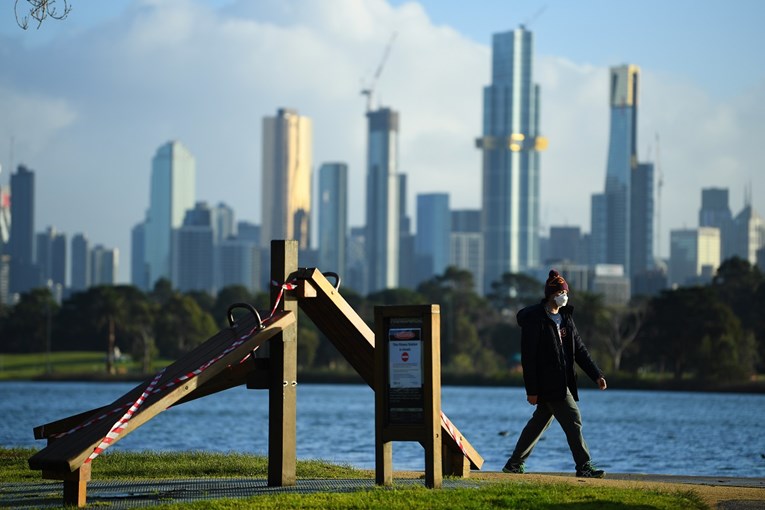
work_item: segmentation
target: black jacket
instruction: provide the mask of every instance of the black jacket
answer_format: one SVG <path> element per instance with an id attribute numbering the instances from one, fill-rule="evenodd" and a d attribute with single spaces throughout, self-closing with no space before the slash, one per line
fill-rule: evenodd
<path id="1" fill-rule="evenodd" d="M 593 361 L 583 343 L 574 323 L 572 306 L 566 306 L 559 309 L 562 319 L 561 331 L 562 343 L 558 338 L 555 323 L 549 318 L 542 303 L 521 309 L 517 315 L 517 321 L 522 330 L 521 351 L 524 382 L 527 395 L 537 395 L 539 403 L 565 399 L 567 386 L 575 400 L 579 400 L 574 365 L 574 360 L 594 382 L 604 375 Z"/>

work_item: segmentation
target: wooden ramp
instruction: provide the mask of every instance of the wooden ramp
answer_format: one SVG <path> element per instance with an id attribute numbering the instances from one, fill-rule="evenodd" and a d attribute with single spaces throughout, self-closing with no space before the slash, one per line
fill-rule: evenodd
<path id="1" fill-rule="evenodd" d="M 35 438 L 49 438 L 49 444 L 29 459 L 29 467 L 34 470 L 42 470 L 44 478 L 65 480 L 65 500 L 66 496 L 66 481 L 89 479 L 89 466 L 86 474 L 78 477 L 69 476 L 83 467 L 91 453 L 96 449 L 115 423 L 146 390 L 152 382 L 157 391 L 147 395 L 142 405 L 138 408 L 114 442 L 122 438 L 156 415 L 173 405 L 242 384 L 256 366 L 251 356 L 245 363 L 240 363 L 246 355 L 280 332 L 296 320 L 292 312 L 279 312 L 259 328 L 259 319 L 254 316 L 245 317 L 233 327 L 222 330 L 192 351 L 164 369 L 160 376 L 146 381 L 117 399 L 112 404 L 35 428 Z"/>
<path id="2" fill-rule="evenodd" d="M 374 360 L 375 334 L 319 270 L 315 268 L 307 268 L 298 270 L 298 305 L 314 323 L 330 340 L 369 386 L 374 389 Z M 470 468 L 481 469 L 484 460 L 442 412 L 441 417 L 444 473 L 460 476 L 468 476 Z"/>

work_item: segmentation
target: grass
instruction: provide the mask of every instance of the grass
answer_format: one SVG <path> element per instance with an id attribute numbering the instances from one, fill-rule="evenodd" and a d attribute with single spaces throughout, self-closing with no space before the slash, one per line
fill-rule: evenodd
<path id="1" fill-rule="evenodd" d="M 654 509 L 707 509 L 696 493 L 668 493 L 649 490 L 627 489 L 589 485 L 580 486 L 562 483 L 534 483 L 513 477 L 509 480 L 495 481 L 470 479 L 480 488 L 457 488 L 445 490 L 430 490 L 421 485 L 365 490 L 354 492 L 325 492 L 309 494 L 279 494 L 259 495 L 247 498 L 228 498 L 167 504 L 153 508 L 169 510 L 194 509 L 223 509 L 349 508 L 393 510 L 400 509 L 481 509 L 488 508 L 597 510 Z M 252 455 L 190 452 L 174 453 L 143 452 L 139 453 L 107 452 L 93 463 L 93 480 L 122 480 L 200 478 L 267 478 L 267 458 Z M 374 473 L 349 466 L 332 464 L 317 459 L 297 462 L 297 478 L 302 479 L 370 479 Z M 27 459 L 36 451 L 32 449 L 0 449 L 0 482 L 40 482 L 40 472 L 28 470 Z"/>
<path id="2" fill-rule="evenodd" d="M 83 376 L 106 376 L 105 353 L 97 352 L 66 351 L 66 352 L 15 354 L 0 354 L 0 380 L 26 380 L 47 377 L 62 377 L 60 378 Z M 122 360 L 115 364 L 118 375 L 134 375 L 139 378 L 142 376 L 140 363 Z M 169 364 L 168 360 L 159 359 L 152 364 L 152 373 Z"/>

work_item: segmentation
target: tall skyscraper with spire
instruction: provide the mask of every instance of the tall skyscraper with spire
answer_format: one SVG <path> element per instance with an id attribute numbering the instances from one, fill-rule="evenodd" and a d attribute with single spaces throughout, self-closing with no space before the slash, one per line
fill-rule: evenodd
<path id="1" fill-rule="evenodd" d="M 261 241 L 264 248 L 269 247 L 272 240 L 279 239 L 295 239 L 300 250 L 310 249 L 311 184 L 312 180 L 312 129 L 311 120 L 291 109 L 280 108 L 275 117 L 267 117 L 263 118 L 262 195 L 262 222 Z"/>
<path id="2" fill-rule="evenodd" d="M 366 231 L 365 242 L 367 266 L 367 292 L 373 292 L 389 288 L 397 288 L 399 284 L 400 209 L 399 196 L 398 149 L 399 113 L 389 108 L 381 108 L 377 110 L 367 112 L 368 126 L 366 201 Z"/>
<path id="3" fill-rule="evenodd" d="M 490 288 L 490 283 L 499 279 L 503 273 L 524 271 L 535 267 L 539 262 L 540 193 L 539 152 L 547 147 L 547 140 L 539 134 L 540 88 L 533 80 L 533 33 L 521 26 L 515 30 L 493 35 L 492 54 L 492 84 L 485 87 L 483 95 L 483 135 L 475 141 L 483 156 L 482 179 L 482 229 L 485 245 L 485 288 Z"/>
<path id="4" fill-rule="evenodd" d="M 639 68 L 633 64 L 610 68 L 610 127 L 605 189 L 606 205 L 606 263 L 622 265 L 628 274 L 630 270 L 630 242 L 631 182 L 633 170 L 637 169 L 637 115 Z"/>
<path id="5" fill-rule="evenodd" d="M 638 112 L 639 66 L 629 64 L 610 68 L 609 88 L 610 126 L 604 193 L 593 195 L 591 215 L 592 221 L 590 255 L 592 264 L 607 264 L 622 265 L 625 275 L 631 277 L 634 285 L 636 280 L 654 268 L 654 167 L 653 163 L 639 163 L 637 152 L 637 126 Z"/>
<path id="6" fill-rule="evenodd" d="M 16 172 L 11 174 L 10 181 L 11 198 L 10 209 L 11 224 L 9 241 L 10 267 L 10 293 L 23 293 L 40 285 L 40 278 L 39 269 L 34 262 L 35 188 L 35 177 L 34 172 L 23 165 L 19 165 Z"/>
<path id="7" fill-rule="evenodd" d="M 145 262 L 148 274 L 147 284 L 151 289 L 160 278 L 171 279 L 172 241 L 172 231 L 182 225 L 187 210 L 194 207 L 196 170 L 195 159 L 186 147 L 177 141 L 171 141 L 159 147 L 152 161 L 150 200 L 144 232 Z"/>

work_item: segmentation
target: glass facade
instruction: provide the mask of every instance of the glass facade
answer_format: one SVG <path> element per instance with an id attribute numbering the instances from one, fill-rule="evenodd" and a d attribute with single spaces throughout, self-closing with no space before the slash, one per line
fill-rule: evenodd
<path id="1" fill-rule="evenodd" d="M 308 250 L 310 246 L 311 189 L 312 175 L 312 125 L 309 117 L 301 116 L 293 109 L 280 108 L 275 117 L 267 117 L 263 119 L 262 200 L 262 246 L 268 249 L 272 240 L 293 239 L 298 241 L 299 250 Z"/>
<path id="2" fill-rule="evenodd" d="M 451 227 L 451 217 L 449 209 L 449 195 L 445 193 L 417 194 L 417 229 L 415 239 L 415 254 L 418 260 L 423 260 L 426 266 L 422 268 L 418 268 L 417 279 L 423 281 L 434 275 L 442 275 L 449 264 L 450 237 Z"/>
<path id="3" fill-rule="evenodd" d="M 156 281 L 162 278 L 171 279 L 171 262 L 172 230 L 181 226 L 186 211 L 194 206 L 196 171 L 195 160 L 189 151 L 180 142 L 174 141 L 161 146 L 157 151 L 152 163 L 150 203 L 145 226 L 145 261 L 148 271 L 148 286 L 152 288 Z"/>
<path id="4" fill-rule="evenodd" d="M 348 217 L 347 209 L 348 205 L 348 169 L 346 163 L 325 163 L 319 169 L 319 269 L 323 271 L 335 271 L 344 276 L 346 270 L 346 256 Z"/>
<path id="5" fill-rule="evenodd" d="M 483 136 L 476 141 L 483 153 L 482 188 L 482 228 L 485 245 L 485 283 L 487 288 L 505 272 L 518 272 L 536 267 L 539 262 L 539 151 L 546 147 L 546 141 L 539 133 L 539 88 L 533 81 L 533 34 L 522 27 L 513 31 L 493 35 L 492 84 L 484 88 Z"/>
<path id="6" fill-rule="evenodd" d="M 399 114 L 388 108 L 382 108 L 367 113 L 368 127 L 366 226 L 365 244 L 367 267 L 367 293 L 399 286 L 400 206 L 399 201 L 398 147 Z"/>

